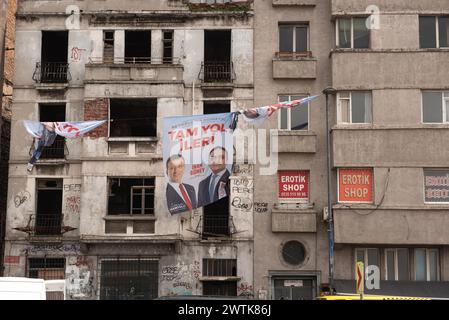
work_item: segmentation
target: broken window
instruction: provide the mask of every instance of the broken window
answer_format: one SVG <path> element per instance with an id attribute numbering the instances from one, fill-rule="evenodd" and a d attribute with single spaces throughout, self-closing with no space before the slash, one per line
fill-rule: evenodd
<path id="1" fill-rule="evenodd" d="M 173 62 L 173 43 L 174 35 L 173 30 L 166 30 L 164 31 L 163 32 L 163 63 L 166 64 L 172 64 Z"/>
<path id="2" fill-rule="evenodd" d="M 114 31 L 104 31 L 103 34 L 103 45 L 104 43 L 103 52 L 103 63 L 113 63 L 114 61 Z"/>
<path id="3" fill-rule="evenodd" d="M 41 60 L 38 72 L 40 75 L 40 82 L 45 83 L 64 83 L 68 81 L 68 31 L 42 31 L 42 37 Z"/>
<path id="4" fill-rule="evenodd" d="M 157 134 L 156 130 L 157 120 L 157 99 L 110 99 L 110 137 L 155 137 Z"/>
<path id="5" fill-rule="evenodd" d="M 28 278 L 35 278 L 47 280 L 52 280 L 65 279 L 65 258 L 28 258 Z"/>
<path id="6" fill-rule="evenodd" d="M 203 207 L 203 238 L 212 237 L 229 236 L 230 232 L 229 227 L 229 197 L 225 197 L 215 202 L 210 204 Z"/>
<path id="7" fill-rule="evenodd" d="M 203 277 L 237 277 L 237 259 L 203 259 Z M 203 281 L 203 295 L 228 296 L 237 296 L 237 281 Z"/>
<path id="8" fill-rule="evenodd" d="M 228 101 L 204 101 L 203 108 L 203 114 L 214 114 L 225 113 L 229 113 L 231 109 L 230 106 L 230 102 Z"/>
<path id="9" fill-rule="evenodd" d="M 39 104 L 39 118 L 41 122 L 65 122 L 65 116 L 66 108 L 65 104 Z M 57 135 L 53 144 L 50 146 L 44 148 L 40 159 L 59 159 L 64 158 L 65 154 L 65 138 L 61 136 Z"/>
<path id="10" fill-rule="evenodd" d="M 292 25 L 284 24 L 279 26 L 279 47 L 280 55 L 290 55 L 290 56 L 294 53 L 308 53 L 309 49 L 309 28 L 308 24 Z"/>
<path id="11" fill-rule="evenodd" d="M 109 178 L 109 185 L 108 210 L 108 215 L 133 214 L 145 214 L 150 215 L 154 214 L 154 200 L 155 178 L 136 178 L 132 179 L 126 178 Z"/>
<path id="12" fill-rule="evenodd" d="M 231 30 L 223 30 L 217 31 L 205 30 L 204 59 L 204 82 L 230 82 L 232 79 L 231 44 Z"/>
<path id="13" fill-rule="evenodd" d="M 127 259 L 119 258 L 115 259 L 101 260 L 100 283 L 100 300 L 149 300 L 157 298 L 158 294 L 158 274 L 159 264 L 157 260 L 145 259 Z"/>
<path id="14" fill-rule="evenodd" d="M 130 31 L 126 30 L 125 33 L 125 63 L 151 63 L 151 31 Z"/>
<path id="15" fill-rule="evenodd" d="M 208 277 L 229 277 L 233 276 L 233 277 L 237 276 L 237 259 L 203 259 L 203 276 Z"/>
<path id="16" fill-rule="evenodd" d="M 35 219 L 35 235 L 61 235 L 62 217 L 62 189 L 63 179 L 37 179 L 37 207 Z"/>

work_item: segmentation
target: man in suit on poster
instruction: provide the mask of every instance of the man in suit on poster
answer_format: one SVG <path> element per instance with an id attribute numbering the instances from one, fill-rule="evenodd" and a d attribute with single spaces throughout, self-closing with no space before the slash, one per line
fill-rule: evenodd
<path id="1" fill-rule="evenodd" d="M 184 158 L 180 155 L 173 155 L 167 160 L 166 164 L 167 176 L 169 177 L 169 181 L 167 184 L 166 193 L 167 205 L 171 214 L 175 214 L 187 211 L 191 211 L 197 207 L 196 195 L 194 187 L 188 184 L 182 183 L 182 180 L 185 168 L 185 163 Z"/>
<path id="2" fill-rule="evenodd" d="M 209 176 L 200 182 L 198 190 L 198 207 L 201 207 L 219 200 L 230 195 L 229 181 L 230 173 L 226 167 L 227 157 L 227 152 L 225 148 L 220 146 L 212 149 L 209 155 L 208 165 L 212 172 Z"/>

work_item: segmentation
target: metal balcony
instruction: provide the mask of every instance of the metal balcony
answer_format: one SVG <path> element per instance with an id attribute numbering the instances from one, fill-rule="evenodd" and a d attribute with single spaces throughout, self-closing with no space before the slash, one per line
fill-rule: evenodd
<path id="1" fill-rule="evenodd" d="M 202 217 L 203 225 L 202 235 L 206 237 L 217 236 L 217 237 L 222 236 L 230 236 L 230 227 L 229 229 L 230 221 L 230 215 L 205 215 Z"/>
<path id="2" fill-rule="evenodd" d="M 228 83 L 232 82 L 235 78 L 235 76 L 232 62 L 220 62 L 214 61 L 210 62 L 202 62 L 201 71 L 200 69 L 199 78 L 200 80 L 207 83 Z"/>
<path id="3" fill-rule="evenodd" d="M 71 79 L 71 75 L 69 71 L 69 63 L 49 62 L 37 62 L 35 70 L 32 78 L 35 82 L 40 83 L 68 83 Z"/>
<path id="4" fill-rule="evenodd" d="M 28 233 L 31 236 L 60 236 L 65 233 L 77 229 L 69 226 L 63 226 L 63 214 L 59 214 L 53 213 L 54 214 L 42 213 L 38 213 L 30 216 L 27 226 L 14 228 L 16 230 Z"/>

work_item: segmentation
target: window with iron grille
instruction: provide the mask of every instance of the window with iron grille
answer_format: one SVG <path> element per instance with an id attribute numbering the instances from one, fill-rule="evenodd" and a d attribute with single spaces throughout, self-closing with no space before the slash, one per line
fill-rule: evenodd
<path id="1" fill-rule="evenodd" d="M 149 300 L 158 297 L 158 261 L 151 259 L 130 259 L 118 258 L 116 259 L 105 259 L 101 261 L 100 284 L 100 299 L 105 300 Z"/>
<path id="2" fill-rule="evenodd" d="M 236 276 L 237 274 L 237 259 L 203 259 L 203 276 L 213 277 L 217 277 Z"/>
<path id="3" fill-rule="evenodd" d="M 109 178 L 109 190 L 108 213 L 109 215 L 130 214 L 145 214 L 149 215 L 154 214 L 154 200 L 155 178 L 140 178 L 136 179 L 120 178 Z"/>
<path id="4" fill-rule="evenodd" d="M 33 278 L 37 278 L 47 280 L 52 280 L 65 279 L 65 258 L 28 258 L 28 277 Z"/>

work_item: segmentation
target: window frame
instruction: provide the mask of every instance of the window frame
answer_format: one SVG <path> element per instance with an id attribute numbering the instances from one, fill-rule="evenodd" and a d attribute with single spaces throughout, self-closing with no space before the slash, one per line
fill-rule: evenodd
<path id="1" fill-rule="evenodd" d="M 149 189 L 153 189 L 153 195 L 154 207 L 156 204 L 156 176 L 135 177 L 123 176 L 107 176 L 107 204 L 106 217 L 126 217 L 133 216 L 152 217 L 156 217 L 156 207 L 153 208 L 153 213 L 145 214 L 144 212 L 138 213 L 132 213 L 133 207 L 133 188 L 142 189 L 146 188 Z M 129 204 L 129 212 L 122 214 L 110 213 L 109 209 L 110 205 L 111 189 L 111 184 L 112 180 L 119 180 L 121 179 L 128 180 L 141 179 L 143 184 L 145 179 L 153 179 L 154 185 L 143 185 L 133 186 L 135 185 L 130 186 L 129 195 L 130 195 Z"/>
<path id="2" fill-rule="evenodd" d="M 435 18 L 435 24 L 436 34 L 435 32 L 436 42 L 435 40 L 436 47 L 434 48 L 425 48 L 421 46 L 421 44 L 420 39 L 421 35 L 418 31 L 419 43 L 419 48 L 422 49 L 426 50 L 427 49 L 449 49 L 449 40 L 447 46 L 440 46 L 440 18 L 447 17 L 445 18 L 449 18 L 449 15 L 419 15 L 418 20 L 422 17 L 430 17 Z"/>
<path id="3" fill-rule="evenodd" d="M 310 52 L 310 23 L 308 22 L 297 22 L 293 23 L 283 22 L 279 22 L 278 27 L 278 38 L 279 36 L 278 49 L 280 54 L 284 54 L 291 53 L 295 54 L 300 53 L 306 53 Z M 281 38 L 280 31 L 281 27 L 285 27 L 288 26 L 293 28 L 293 32 L 292 39 L 291 39 L 293 46 L 292 44 L 293 51 L 289 52 L 281 51 Z M 299 28 L 300 27 L 305 27 L 307 31 L 306 47 L 306 51 L 297 51 L 296 45 L 297 41 L 296 42 L 297 28 Z"/>
<path id="4" fill-rule="evenodd" d="M 352 125 L 372 125 L 373 123 L 373 104 L 374 106 L 372 91 L 368 90 L 354 90 L 350 91 L 344 90 L 346 91 L 341 91 L 337 92 L 337 124 Z M 371 104 L 370 108 L 371 116 L 371 122 L 360 122 L 354 123 L 352 117 L 353 119 L 353 112 L 352 108 L 353 106 L 352 102 L 353 100 L 352 95 L 354 92 L 365 93 L 369 93 L 371 96 Z M 342 107 L 341 100 L 349 100 L 349 122 L 343 122 L 342 119 Z M 343 93 L 349 93 L 349 98 L 342 98 L 341 95 Z M 365 106 L 365 111 L 366 109 L 366 104 Z M 366 114 L 365 117 L 366 119 Z"/>
<path id="5" fill-rule="evenodd" d="M 385 248 L 383 253 L 384 261 L 385 280 L 388 281 L 410 281 L 411 277 L 411 265 L 410 252 L 409 248 Z M 398 256 L 399 258 L 398 251 L 400 250 L 407 250 L 407 254 L 408 260 L 407 259 L 408 275 L 408 280 L 399 280 L 399 263 Z M 388 258 L 387 256 L 388 252 L 393 252 L 394 256 L 394 279 L 389 279 L 388 276 Z"/>
<path id="6" fill-rule="evenodd" d="M 155 208 L 147 208 L 145 202 L 145 198 L 146 194 L 145 192 L 138 194 L 134 194 L 134 190 L 141 190 L 141 192 L 144 190 L 153 190 L 152 194 L 151 192 L 150 191 L 150 196 L 152 195 L 153 197 L 153 202 L 154 204 L 155 192 L 155 186 L 131 186 L 130 191 L 130 214 L 133 215 L 154 215 Z M 140 213 L 133 213 L 134 209 L 134 196 L 140 195 L 141 197 L 141 204 Z M 145 213 L 146 208 L 147 209 L 152 209 L 153 213 Z M 138 209 L 137 207 L 136 210 Z"/>
<path id="7" fill-rule="evenodd" d="M 424 124 L 449 124 L 449 117 L 448 119 L 449 113 L 448 111 L 449 107 L 449 90 L 421 90 L 421 123 Z M 443 122 L 425 122 L 424 119 L 424 93 L 427 92 L 433 92 L 440 93 L 441 95 L 442 121 Z"/>
<path id="8" fill-rule="evenodd" d="M 425 256 L 426 280 L 424 280 L 424 281 L 429 282 L 433 280 L 430 280 L 430 252 L 436 252 L 437 259 L 436 264 L 437 269 L 436 280 L 433 281 L 442 281 L 440 279 L 440 258 L 439 249 L 437 248 L 426 248 L 418 247 L 413 249 L 413 281 L 422 281 L 422 280 L 416 280 L 416 250 L 424 250 L 425 252 Z"/>
<path id="9" fill-rule="evenodd" d="M 292 130 L 291 127 L 291 112 L 292 108 L 288 108 L 286 109 L 287 113 L 287 127 L 289 128 L 285 129 L 281 128 L 282 122 L 282 108 L 278 113 L 278 130 L 280 131 L 301 132 L 309 132 L 311 131 L 310 126 L 310 102 L 308 102 L 307 105 L 307 129 Z M 299 97 L 299 99 L 303 99 L 311 96 L 308 94 L 279 94 L 278 97 L 278 103 L 282 103 L 280 97 L 283 96 L 288 96 L 289 98 L 288 102 L 295 101 L 291 99 L 293 98 L 291 97 Z M 303 107 L 305 106 L 300 106 Z"/>
<path id="10" fill-rule="evenodd" d="M 367 28 L 369 32 L 369 43 L 367 48 L 355 48 L 354 45 L 354 19 L 367 19 L 370 17 L 360 16 L 348 16 L 344 17 L 344 16 L 336 19 L 336 26 L 335 30 L 336 32 L 336 48 L 341 49 L 348 50 L 352 50 L 356 49 L 360 50 L 367 49 L 371 49 L 372 41 L 372 37 L 371 29 Z M 350 48 L 346 48 L 340 47 L 340 23 L 341 19 L 350 19 L 351 21 L 351 27 L 350 25 L 351 31 L 351 44 Z"/>
<path id="11" fill-rule="evenodd" d="M 174 43 L 175 33 L 173 29 L 163 29 L 162 32 L 162 56 L 163 54 L 162 60 L 162 64 L 174 64 Z M 169 44 L 168 46 L 170 47 L 171 55 L 170 57 L 165 57 L 165 51 L 167 43 Z M 165 36 L 166 32 L 171 34 L 171 39 L 166 39 Z"/>

